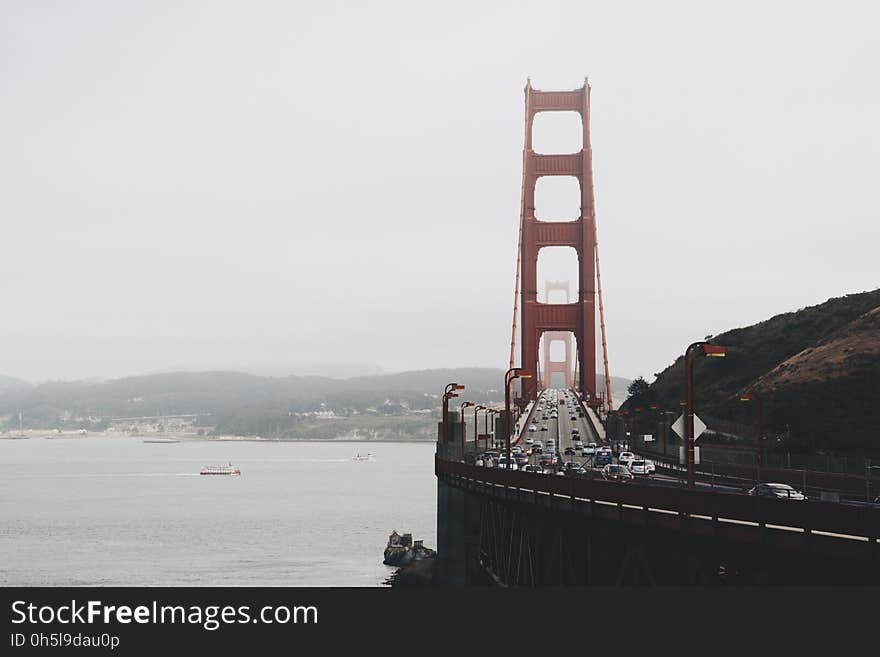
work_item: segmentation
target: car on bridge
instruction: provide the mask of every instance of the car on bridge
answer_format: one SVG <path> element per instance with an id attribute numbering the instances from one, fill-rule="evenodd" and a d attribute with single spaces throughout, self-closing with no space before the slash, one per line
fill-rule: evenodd
<path id="1" fill-rule="evenodd" d="M 529 472 L 539 474 L 544 474 L 544 469 L 537 465 L 527 464 L 520 469 L 524 472 Z"/>
<path id="2" fill-rule="evenodd" d="M 537 430 L 537 426 L 533 424 L 529 426 L 528 431 L 531 432 L 536 432 Z"/>
<path id="3" fill-rule="evenodd" d="M 633 475 L 638 476 L 652 476 L 655 472 L 656 468 L 652 462 L 642 459 L 634 459 L 628 463 L 628 468 Z"/>
<path id="4" fill-rule="evenodd" d="M 784 483 L 771 483 L 760 483 L 748 491 L 749 495 L 761 497 L 768 497 L 780 499 L 804 500 L 808 499 L 803 493 Z"/>
<path id="5" fill-rule="evenodd" d="M 618 459 L 618 463 L 622 465 L 627 465 L 635 459 L 635 454 L 629 451 L 624 451 L 619 453 Z"/>
<path id="6" fill-rule="evenodd" d="M 531 455 L 532 454 L 541 454 L 543 451 L 542 445 L 539 442 L 535 442 L 532 446 L 530 450 Z"/>
<path id="7" fill-rule="evenodd" d="M 602 470 L 602 475 L 606 480 L 624 483 L 631 481 L 635 478 L 628 468 L 622 465 L 606 464 Z"/>
<path id="8" fill-rule="evenodd" d="M 611 464 L 612 462 L 612 451 L 606 447 L 596 449 L 593 455 L 595 467 L 599 467 Z"/>
<path id="9" fill-rule="evenodd" d="M 564 455 L 566 455 L 571 456 L 576 455 L 575 449 L 572 447 L 566 447 L 564 450 Z"/>
<path id="10" fill-rule="evenodd" d="M 513 471 L 515 471 L 519 469 L 517 464 L 512 458 L 510 462 L 506 457 L 500 457 L 497 461 L 496 468 L 507 469 Z"/>

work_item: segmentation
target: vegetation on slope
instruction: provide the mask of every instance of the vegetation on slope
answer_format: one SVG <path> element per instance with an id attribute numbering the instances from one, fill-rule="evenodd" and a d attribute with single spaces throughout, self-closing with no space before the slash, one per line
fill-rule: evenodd
<path id="1" fill-rule="evenodd" d="M 763 399 L 767 434 L 785 435 L 787 449 L 817 450 L 822 449 L 875 452 L 879 448 L 880 398 L 880 289 L 831 299 L 822 304 L 779 315 L 749 327 L 735 329 L 713 337 L 710 342 L 728 347 L 724 359 L 697 359 L 695 363 L 695 387 L 699 413 L 704 419 L 713 418 L 743 426 L 755 425 L 756 404 L 740 402 L 741 392 L 752 391 Z M 684 359 L 680 356 L 672 365 L 659 374 L 653 384 L 636 387 L 637 394 L 622 407 L 631 410 L 656 404 L 669 410 L 678 410 L 684 395 Z"/>

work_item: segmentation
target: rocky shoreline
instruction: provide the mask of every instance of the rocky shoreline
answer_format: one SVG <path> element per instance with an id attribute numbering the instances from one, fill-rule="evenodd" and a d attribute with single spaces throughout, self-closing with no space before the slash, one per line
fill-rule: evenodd
<path id="1" fill-rule="evenodd" d="M 421 588 L 433 586 L 434 582 L 434 575 L 436 560 L 435 555 L 427 558 L 414 561 L 404 566 L 400 567 L 384 582 L 392 588 Z"/>

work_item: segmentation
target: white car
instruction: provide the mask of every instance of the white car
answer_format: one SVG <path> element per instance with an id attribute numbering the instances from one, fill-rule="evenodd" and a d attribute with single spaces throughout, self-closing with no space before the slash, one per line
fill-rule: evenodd
<path id="1" fill-rule="evenodd" d="M 633 461 L 635 459 L 635 455 L 631 452 L 628 451 L 624 451 L 619 454 L 618 459 L 618 464 L 628 466 L 629 462 Z"/>
<path id="2" fill-rule="evenodd" d="M 591 454 L 595 454 L 597 447 L 596 443 L 591 442 L 584 446 L 582 451 L 584 455 Z"/>
<path id="3" fill-rule="evenodd" d="M 513 459 L 508 463 L 507 457 L 501 457 L 497 459 L 496 468 L 504 469 L 508 469 L 512 471 L 518 470 L 518 466 Z"/>
<path id="4" fill-rule="evenodd" d="M 527 445 L 531 445 L 534 443 L 534 439 L 530 437 L 525 438 L 525 442 Z"/>
<path id="5" fill-rule="evenodd" d="M 643 459 L 634 459 L 628 462 L 628 468 L 633 475 L 644 476 L 650 476 L 654 474 L 655 469 L 654 464 Z"/>
<path id="6" fill-rule="evenodd" d="M 537 426 L 533 424 L 529 426 L 528 431 L 531 432 L 536 432 L 537 430 Z"/>
<path id="7" fill-rule="evenodd" d="M 545 471 L 540 466 L 536 465 L 529 464 L 522 467 L 522 472 L 529 472 L 541 474 Z"/>
<path id="8" fill-rule="evenodd" d="M 780 483 L 761 483 L 748 491 L 748 495 L 781 499 L 802 500 L 808 499 L 803 493 L 786 484 Z"/>
<path id="9" fill-rule="evenodd" d="M 578 440 L 573 440 L 573 445 L 575 449 L 580 449 L 584 446 L 583 445 L 582 441 Z"/>

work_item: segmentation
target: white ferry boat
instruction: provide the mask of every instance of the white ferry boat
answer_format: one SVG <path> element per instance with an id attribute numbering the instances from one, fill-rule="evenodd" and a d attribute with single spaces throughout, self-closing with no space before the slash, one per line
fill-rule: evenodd
<path id="1" fill-rule="evenodd" d="M 368 452 L 368 454 L 364 456 L 365 455 L 357 454 L 358 455 L 352 457 L 353 462 L 354 461 L 373 461 L 374 459 L 372 454 Z"/>
<path id="2" fill-rule="evenodd" d="M 200 472 L 201 475 L 240 475 L 241 473 L 238 467 L 229 463 L 225 465 L 211 465 L 203 467 Z"/>

